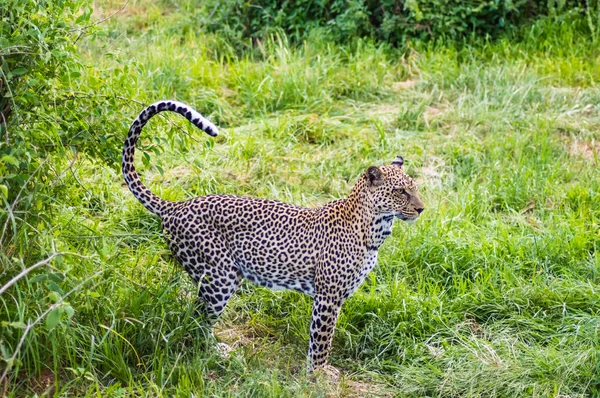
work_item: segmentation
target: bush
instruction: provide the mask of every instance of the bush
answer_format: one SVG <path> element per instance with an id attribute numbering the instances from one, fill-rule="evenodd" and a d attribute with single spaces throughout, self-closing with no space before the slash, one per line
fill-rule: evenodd
<path id="1" fill-rule="evenodd" d="M 109 153 L 108 159 L 117 159 L 122 139 L 97 133 L 106 117 L 105 109 L 115 100 L 102 95 L 105 90 L 100 78 L 93 86 L 94 79 L 86 79 L 87 87 L 82 87 L 81 77 L 86 71 L 80 60 L 76 47 L 78 40 L 96 29 L 89 19 L 92 12 L 89 0 L 62 0 L 58 1 L 34 0 L 0 0 L 0 204 L 0 253 L 10 256 L 18 253 L 30 257 L 29 262 L 41 254 L 32 249 L 35 244 L 35 227 L 48 213 L 46 203 L 60 193 L 61 184 L 57 184 L 66 166 L 79 151 L 94 155 Z"/>
<path id="2" fill-rule="evenodd" d="M 559 13 L 577 6 L 583 6 L 585 2 L 578 0 L 557 0 L 544 3 L 527 0 L 337 0 L 320 1 L 302 0 L 281 1 L 265 0 L 254 2 L 233 0 L 225 2 L 210 1 L 202 14 L 210 16 L 204 20 L 208 28 L 241 38 L 262 38 L 275 31 L 283 31 L 293 39 L 300 40 L 310 31 L 318 28 L 327 31 L 335 40 L 344 41 L 353 37 L 369 37 L 396 45 L 413 38 L 428 39 L 438 38 L 457 39 L 473 34 L 493 36 L 537 17 Z"/>
<path id="3" fill-rule="evenodd" d="M 0 130 L 2 137 L 0 144 L 0 174 L 4 175 L 0 187 L 0 193 L 5 200 L 13 201 L 24 184 L 40 166 L 40 162 L 63 141 L 67 133 L 62 127 L 64 121 L 54 112 L 47 113 L 46 108 L 56 105 L 61 89 L 69 86 L 70 80 L 79 77 L 81 66 L 75 53 L 74 45 L 80 32 L 75 28 L 89 22 L 90 11 L 87 0 L 42 1 L 0 0 L 0 47 L 2 51 L 0 58 Z"/>

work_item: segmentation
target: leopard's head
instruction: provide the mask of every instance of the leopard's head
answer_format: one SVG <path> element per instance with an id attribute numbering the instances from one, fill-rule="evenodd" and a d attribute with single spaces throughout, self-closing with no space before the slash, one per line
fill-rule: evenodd
<path id="1" fill-rule="evenodd" d="M 424 209 L 424 204 L 419 196 L 417 185 L 413 178 L 406 174 L 403 168 L 404 162 L 403 158 L 399 156 L 389 165 L 379 166 L 373 166 L 369 167 L 365 174 L 367 185 L 375 206 L 376 213 L 381 214 L 392 215 L 404 221 L 412 221 L 416 220 Z"/>

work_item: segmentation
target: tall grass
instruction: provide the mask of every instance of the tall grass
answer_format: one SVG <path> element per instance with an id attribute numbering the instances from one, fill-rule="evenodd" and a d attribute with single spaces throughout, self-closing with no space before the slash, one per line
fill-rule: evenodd
<path id="1" fill-rule="evenodd" d="M 177 200 L 210 193 L 236 193 L 316 206 L 344 196 L 368 165 L 387 163 L 400 154 L 406 158 L 408 170 L 419 179 L 427 209 L 417 224 L 398 224 L 381 252 L 379 264 L 367 282 L 345 305 L 337 328 L 331 362 L 345 373 L 339 386 L 307 377 L 304 372 L 311 299 L 294 292 L 275 293 L 247 284 L 233 298 L 217 328 L 217 338 L 238 347 L 228 359 L 213 349 L 212 338 L 193 318 L 195 288 L 172 259 L 162 238 L 158 220 L 144 209 L 123 186 L 116 152 L 99 159 L 81 155 L 68 170 L 69 158 L 57 164 L 58 194 L 38 212 L 46 214 L 38 226 L 29 251 L 78 253 L 82 258 L 66 254 L 31 273 L 0 295 L 0 346 L 3 358 L 10 359 L 29 324 L 52 308 L 26 335 L 8 373 L 7 396 L 31 395 L 176 396 L 311 396 L 367 394 L 411 396 L 585 396 L 599 393 L 600 267 L 596 249 L 600 243 L 599 105 L 600 52 L 569 22 L 542 22 L 517 37 L 464 45 L 415 43 L 404 52 L 364 41 L 344 48 L 315 37 L 298 46 L 290 46 L 282 36 L 256 45 L 256 52 L 239 55 L 220 38 L 199 32 L 193 20 L 174 7 L 139 1 L 101 26 L 103 34 L 83 40 L 80 49 L 89 66 L 81 78 L 73 83 L 74 101 L 90 95 L 115 100 L 82 116 L 92 132 L 118 141 L 124 137 L 129 122 L 145 104 L 160 98 L 176 98 L 194 105 L 223 128 L 220 138 L 206 139 L 177 117 L 155 118 L 146 128 L 139 158 L 144 181 L 162 197 Z M 30 264 L 4 255 L 0 286 Z"/>

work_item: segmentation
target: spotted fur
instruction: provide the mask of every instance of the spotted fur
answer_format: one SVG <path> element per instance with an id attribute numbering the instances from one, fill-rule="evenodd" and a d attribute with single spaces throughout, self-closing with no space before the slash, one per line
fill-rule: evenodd
<path id="1" fill-rule="evenodd" d="M 162 200 L 142 184 L 134 166 L 135 145 L 143 127 L 152 116 L 163 111 L 176 111 L 211 136 L 217 135 L 217 128 L 193 109 L 184 104 L 173 101 L 161 101 L 150 106 L 140 113 L 131 126 L 123 151 L 123 174 L 129 189 L 146 208 L 161 217 L 164 233 L 171 251 L 199 287 L 199 303 L 204 316 L 213 321 L 218 317 L 244 278 L 258 285 L 273 289 L 293 289 L 314 297 L 311 322 L 308 360 L 309 371 L 326 365 L 335 326 L 342 304 L 363 282 L 376 263 L 378 250 L 390 233 L 394 218 L 414 221 L 425 207 L 419 198 L 415 181 L 403 171 L 403 161 L 401 157 L 396 158 L 391 165 L 372 166 L 360 177 L 347 198 L 331 202 L 319 208 L 305 208 L 272 200 L 224 195 L 211 195 L 178 202 Z"/>

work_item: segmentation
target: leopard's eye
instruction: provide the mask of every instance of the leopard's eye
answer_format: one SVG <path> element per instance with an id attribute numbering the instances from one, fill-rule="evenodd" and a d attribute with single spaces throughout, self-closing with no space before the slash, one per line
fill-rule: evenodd
<path id="1" fill-rule="evenodd" d="M 403 188 L 396 188 L 395 187 L 394 192 L 399 194 L 403 194 L 405 193 L 405 189 Z"/>

